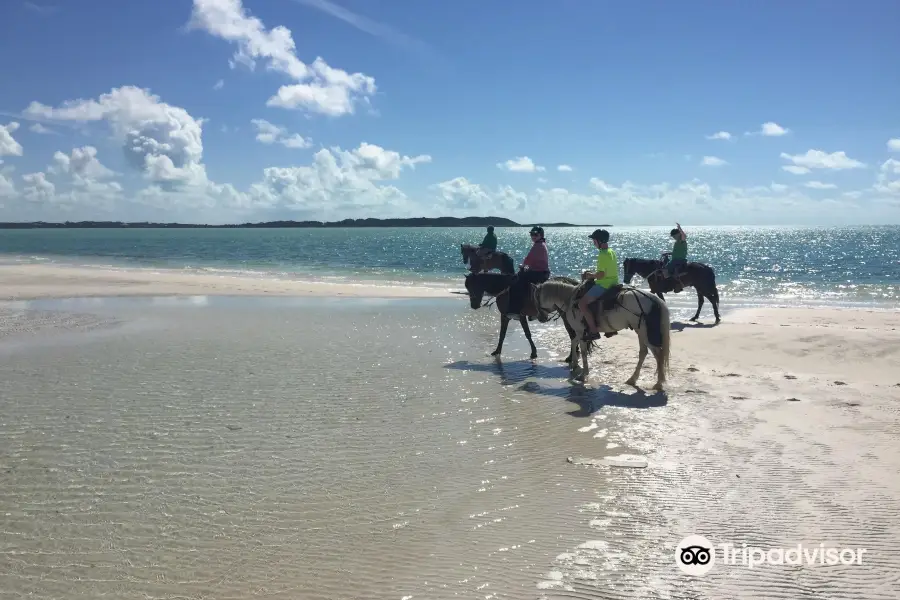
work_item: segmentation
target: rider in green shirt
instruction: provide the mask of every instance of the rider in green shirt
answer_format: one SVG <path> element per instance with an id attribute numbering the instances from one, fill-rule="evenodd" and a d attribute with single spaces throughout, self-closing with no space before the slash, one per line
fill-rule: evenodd
<path id="1" fill-rule="evenodd" d="M 589 236 L 599 250 L 595 272 L 586 271 L 583 275 L 583 279 L 592 279 L 594 284 L 579 301 L 578 307 L 588 324 L 589 331 L 585 337 L 586 342 L 600 337 L 597 324 L 588 306 L 597 300 L 611 287 L 619 283 L 617 255 L 614 250 L 607 247 L 610 235 L 608 231 L 601 229 L 597 229 Z M 610 337 L 617 334 L 609 331 L 605 336 Z"/>
<path id="2" fill-rule="evenodd" d="M 677 228 L 671 230 L 670 234 L 674 241 L 673 247 L 670 259 L 666 266 L 668 276 L 673 277 L 678 271 L 683 269 L 687 263 L 687 258 L 688 248 L 686 240 L 686 234 L 681 227 L 679 223 L 676 223 Z M 683 287 L 679 280 L 674 280 L 674 292 L 679 292 Z"/>
<path id="3" fill-rule="evenodd" d="M 480 253 L 485 254 L 496 251 L 497 247 L 497 238 L 494 232 L 494 227 L 488 225 L 486 234 L 480 245 Z"/>

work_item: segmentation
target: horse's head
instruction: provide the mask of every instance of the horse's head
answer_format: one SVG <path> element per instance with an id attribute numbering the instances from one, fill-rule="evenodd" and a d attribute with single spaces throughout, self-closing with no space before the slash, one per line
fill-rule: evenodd
<path id="1" fill-rule="evenodd" d="M 540 322 L 546 322 L 550 317 L 550 313 L 557 310 L 556 306 L 546 307 L 543 304 L 544 301 L 542 292 L 543 284 L 530 284 L 532 304 L 534 305 L 537 312 L 537 317 Z"/>
<path id="2" fill-rule="evenodd" d="M 485 291 L 477 283 L 476 277 L 474 273 L 471 273 L 465 277 L 465 287 L 468 293 L 470 300 L 470 307 L 473 309 L 477 309 L 481 307 Z"/>
<path id="3" fill-rule="evenodd" d="M 623 263 L 623 273 L 624 271 L 623 282 L 626 284 L 630 284 L 633 277 L 635 273 L 634 262 L 632 258 L 626 258 Z"/>

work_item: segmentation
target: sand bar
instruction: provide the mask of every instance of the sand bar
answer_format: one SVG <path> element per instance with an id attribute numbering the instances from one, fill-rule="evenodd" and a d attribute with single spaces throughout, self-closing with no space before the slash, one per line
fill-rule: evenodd
<path id="1" fill-rule="evenodd" d="M 23 265 L 0 265 L 0 300 L 20 300 L 42 298 L 120 296 L 256 295 L 409 298 L 447 297 L 449 289 L 434 286 L 420 285 L 403 286 L 382 284 L 375 282 L 341 283 L 202 273 L 194 273 L 161 269 L 121 269 L 35 264 Z"/>

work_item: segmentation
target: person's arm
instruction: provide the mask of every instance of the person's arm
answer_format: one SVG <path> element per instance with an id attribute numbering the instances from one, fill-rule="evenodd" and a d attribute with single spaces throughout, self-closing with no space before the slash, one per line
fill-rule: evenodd
<path id="1" fill-rule="evenodd" d="M 532 247 L 521 264 L 519 268 L 523 268 L 527 266 L 531 266 L 534 256 L 536 244 L 532 246 Z"/>
<path id="2" fill-rule="evenodd" d="M 682 241 L 686 240 L 686 234 L 679 223 L 676 222 L 677 227 L 680 234 L 681 238 Z"/>

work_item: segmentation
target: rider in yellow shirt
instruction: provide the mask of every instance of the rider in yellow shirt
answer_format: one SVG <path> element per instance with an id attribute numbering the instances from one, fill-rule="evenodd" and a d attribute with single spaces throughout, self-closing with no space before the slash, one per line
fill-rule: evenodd
<path id="1" fill-rule="evenodd" d="M 594 284 L 579 301 L 578 308 L 584 315 L 589 328 L 585 341 L 595 340 L 600 337 L 597 325 L 588 306 L 598 299 L 611 287 L 619 283 L 617 255 L 612 249 L 608 248 L 609 232 L 603 229 L 597 229 L 589 236 L 599 251 L 595 272 L 586 271 L 582 278 L 594 279 Z M 605 334 L 609 337 L 614 336 L 615 332 Z"/>

